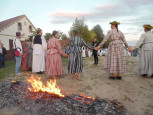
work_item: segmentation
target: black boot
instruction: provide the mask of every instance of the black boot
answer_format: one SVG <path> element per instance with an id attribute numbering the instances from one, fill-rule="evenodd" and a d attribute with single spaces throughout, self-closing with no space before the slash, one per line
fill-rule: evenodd
<path id="1" fill-rule="evenodd" d="M 147 77 L 147 74 L 143 74 L 140 76 Z"/>
<path id="2" fill-rule="evenodd" d="M 114 76 L 110 76 L 109 79 L 115 80 L 115 77 Z"/>
<path id="3" fill-rule="evenodd" d="M 117 76 L 116 79 L 121 80 L 123 78 L 121 76 Z"/>

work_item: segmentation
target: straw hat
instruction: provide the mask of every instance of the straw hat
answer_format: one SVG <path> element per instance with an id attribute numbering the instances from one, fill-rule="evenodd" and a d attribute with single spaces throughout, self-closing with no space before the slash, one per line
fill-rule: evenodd
<path id="1" fill-rule="evenodd" d="M 110 22 L 110 24 L 115 25 L 120 24 L 120 22 L 114 21 L 112 22 Z"/>
<path id="2" fill-rule="evenodd" d="M 147 24 L 143 25 L 143 27 L 149 29 L 153 29 L 153 25 L 152 27 L 150 24 Z"/>

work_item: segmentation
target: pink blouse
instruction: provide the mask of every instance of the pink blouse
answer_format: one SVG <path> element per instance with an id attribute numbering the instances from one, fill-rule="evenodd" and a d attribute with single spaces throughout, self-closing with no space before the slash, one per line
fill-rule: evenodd
<path id="1" fill-rule="evenodd" d="M 57 53 L 64 54 L 61 48 L 59 41 L 54 37 L 52 37 L 52 39 L 51 37 L 47 43 L 47 52 L 46 50 L 47 55 L 53 54 Z"/>

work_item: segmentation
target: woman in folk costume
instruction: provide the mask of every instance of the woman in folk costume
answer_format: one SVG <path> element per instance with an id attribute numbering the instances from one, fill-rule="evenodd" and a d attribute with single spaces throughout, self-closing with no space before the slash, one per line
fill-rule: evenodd
<path id="1" fill-rule="evenodd" d="M 75 30 L 73 30 L 73 36 L 74 37 L 70 38 L 69 43 L 69 48 L 68 55 L 69 53 L 68 60 L 68 73 L 72 73 L 73 75 L 73 80 L 75 77 L 75 73 L 78 73 L 78 80 L 80 80 L 80 73 L 82 73 L 83 66 L 82 53 L 82 46 L 84 45 L 90 49 L 92 50 L 95 48 L 92 46 L 87 44 L 82 38 L 78 36 L 78 32 Z"/>
<path id="2" fill-rule="evenodd" d="M 23 49 L 22 62 L 22 70 L 27 71 L 25 70 L 29 70 L 29 69 L 26 65 L 27 56 L 28 48 L 28 43 L 26 42 L 25 41 L 22 45 Z"/>
<path id="3" fill-rule="evenodd" d="M 139 63 L 139 68 L 141 75 L 145 77 L 148 76 L 152 76 L 153 78 L 153 32 L 152 34 L 151 29 L 153 29 L 153 27 L 150 25 L 144 25 L 143 28 L 144 26 L 144 31 L 145 33 L 141 35 L 141 38 L 140 39 L 136 44 L 133 49 L 130 50 L 133 51 L 135 49 L 140 47 L 141 46 L 140 56 Z"/>
<path id="4" fill-rule="evenodd" d="M 60 45 L 58 38 L 57 40 L 58 36 L 58 32 L 57 31 L 53 31 L 52 35 L 54 36 L 52 37 L 51 37 L 47 43 L 47 48 L 46 55 L 47 53 L 46 67 L 47 73 L 48 75 L 53 77 L 54 79 L 55 75 L 63 75 L 63 68 L 62 64 L 61 55 L 65 56 L 66 57 L 67 55 L 63 53 L 63 52 Z"/>
<path id="5" fill-rule="evenodd" d="M 126 72 L 126 62 L 124 54 L 124 48 L 123 43 L 128 49 L 128 45 L 123 34 L 119 29 L 118 31 L 118 24 L 120 24 L 119 22 L 113 21 L 114 22 L 110 22 L 111 26 L 111 31 L 110 29 L 104 39 L 98 47 L 94 49 L 100 49 L 100 47 L 102 47 L 107 40 L 111 40 L 110 41 L 107 54 L 107 60 L 105 64 L 105 69 L 106 67 L 107 71 L 110 75 L 109 79 L 119 79 L 123 78 L 121 76 L 122 73 Z M 117 75 L 117 77 L 114 76 Z"/>
<path id="6" fill-rule="evenodd" d="M 37 31 L 37 35 L 34 37 L 33 42 L 33 57 L 32 68 L 32 72 L 37 72 L 38 74 L 42 74 L 45 70 L 45 51 L 47 47 L 46 41 L 45 40 L 42 36 L 42 34 L 43 34 L 41 29 L 38 29 Z"/>
<path id="7" fill-rule="evenodd" d="M 32 68 L 32 56 L 33 52 L 32 43 L 32 37 L 29 39 L 28 48 L 26 62 L 26 67 L 30 68 L 31 70 Z"/>

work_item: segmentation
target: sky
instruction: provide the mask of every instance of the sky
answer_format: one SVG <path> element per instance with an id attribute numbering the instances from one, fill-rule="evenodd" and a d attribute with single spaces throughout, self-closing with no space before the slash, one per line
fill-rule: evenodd
<path id="1" fill-rule="evenodd" d="M 117 21 L 121 23 L 119 26 L 119 30 L 123 32 L 128 43 L 132 45 L 136 43 L 136 41 L 140 39 L 141 34 L 145 33 L 144 32 L 143 28 L 143 24 L 151 24 L 153 27 L 153 0 L 0 0 L 0 21 L 1 21 L 14 17 L 25 14 L 35 26 L 37 28 L 41 28 L 43 31 L 43 33 L 52 33 L 53 30 L 59 30 L 67 34 L 68 36 L 68 32 L 72 26 L 73 23 L 76 17 L 80 19 L 83 18 L 85 19 L 85 23 L 88 25 L 89 29 L 92 29 L 95 25 L 99 24 L 102 28 L 104 32 L 105 36 L 108 30 L 110 30 L 110 26 L 109 22 L 113 21 Z"/>

